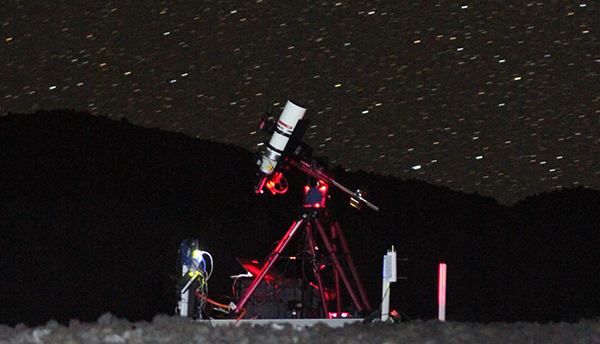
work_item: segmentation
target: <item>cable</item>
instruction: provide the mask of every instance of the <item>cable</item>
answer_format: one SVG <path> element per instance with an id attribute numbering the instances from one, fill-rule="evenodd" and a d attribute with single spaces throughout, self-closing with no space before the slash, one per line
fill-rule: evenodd
<path id="1" fill-rule="evenodd" d="M 206 302 L 218 307 L 222 308 L 227 311 L 225 313 L 229 313 L 231 309 L 230 305 L 226 305 L 213 300 L 202 294 L 198 293 L 197 292 L 197 296 L 206 301 Z M 245 308 L 240 308 L 240 310 L 241 314 L 236 318 L 236 320 L 235 324 L 237 324 L 245 315 L 247 311 Z"/>
<path id="2" fill-rule="evenodd" d="M 209 252 L 205 251 L 201 251 L 201 255 L 203 256 L 206 255 L 209 257 L 210 261 L 210 272 L 206 273 L 208 274 L 206 278 L 206 280 L 210 279 L 211 275 L 212 275 L 214 268 L 213 264 L 213 260 L 212 256 Z M 203 261 L 205 265 L 205 269 L 204 269 L 206 272 L 206 263 L 203 259 L 202 261 Z"/>
<path id="3" fill-rule="evenodd" d="M 387 288 L 385 292 L 382 296 L 382 301 L 380 304 L 380 306 L 376 312 L 380 314 L 382 316 L 384 316 L 383 312 L 382 314 L 383 300 L 387 295 L 390 291 L 391 287 L 391 283 L 388 283 Z M 391 312 L 392 311 L 388 311 L 388 315 L 387 313 L 388 319 L 392 319 L 389 312 Z"/>
<path id="4" fill-rule="evenodd" d="M 207 302 L 213 305 L 229 310 L 231 308 L 229 307 L 231 306 L 220 303 L 208 298 L 207 296 L 199 293 L 197 293 L 197 296 L 201 298 Z"/>

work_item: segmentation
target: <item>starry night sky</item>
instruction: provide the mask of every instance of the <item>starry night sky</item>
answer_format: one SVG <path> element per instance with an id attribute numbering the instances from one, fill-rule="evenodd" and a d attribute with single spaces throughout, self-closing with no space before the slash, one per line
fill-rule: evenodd
<path id="1" fill-rule="evenodd" d="M 583 185 L 600 190 L 600 44 L 597 19 L 600 8 L 592 1 L 517 1 L 515 6 L 503 1 L 370 1 L 332 2 L 255 0 L 251 1 L 32 1 L 10 0 L 0 6 L 0 113 L 31 113 L 41 109 L 74 109 L 118 119 L 125 117 L 134 124 L 185 133 L 190 136 L 233 144 L 254 151 L 267 137 L 256 131 L 268 103 L 283 105 L 292 98 L 308 106 L 306 117 L 312 122 L 303 139 L 315 149 L 315 155 L 328 156 L 331 164 L 407 179 L 414 178 L 457 190 L 491 196 L 508 205 L 529 195 L 560 188 Z"/>

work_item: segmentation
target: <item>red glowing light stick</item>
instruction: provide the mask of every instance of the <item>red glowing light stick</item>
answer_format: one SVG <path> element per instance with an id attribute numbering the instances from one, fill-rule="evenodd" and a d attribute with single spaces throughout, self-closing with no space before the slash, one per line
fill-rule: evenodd
<path id="1" fill-rule="evenodd" d="M 445 321 L 446 299 L 446 275 L 447 267 L 445 263 L 439 263 L 439 275 L 438 298 L 439 307 L 438 314 L 438 319 L 441 321 Z"/>

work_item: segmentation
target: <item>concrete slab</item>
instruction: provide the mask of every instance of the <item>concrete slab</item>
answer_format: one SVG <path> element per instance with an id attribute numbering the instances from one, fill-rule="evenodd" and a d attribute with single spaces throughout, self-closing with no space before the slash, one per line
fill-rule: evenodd
<path id="1" fill-rule="evenodd" d="M 240 326 L 244 325 L 259 326 L 277 326 L 290 325 L 301 328 L 314 326 L 319 323 L 325 324 L 330 327 L 342 327 L 348 324 L 355 324 L 360 323 L 365 319 L 359 318 L 338 318 L 334 319 L 243 319 L 237 322 L 237 325 L 235 319 L 218 319 L 197 321 L 197 323 L 208 323 L 214 326 Z"/>

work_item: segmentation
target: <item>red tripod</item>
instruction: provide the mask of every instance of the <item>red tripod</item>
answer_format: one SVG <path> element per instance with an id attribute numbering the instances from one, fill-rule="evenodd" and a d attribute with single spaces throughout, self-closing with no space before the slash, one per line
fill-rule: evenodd
<path id="1" fill-rule="evenodd" d="M 326 195 L 328 186 L 333 185 L 351 196 L 350 204 L 358 209 L 365 205 L 378 212 L 378 207 L 365 199 L 365 193 L 360 190 L 352 191 L 333 179 L 314 161 L 309 162 L 302 160 L 299 155 L 287 156 L 284 162 L 301 170 L 318 181 L 317 187 L 305 189 L 305 203 L 306 211 L 293 223 L 276 248 L 268 257 L 265 263 L 238 303 L 235 312 L 239 313 L 259 284 L 264 278 L 299 228 L 304 226 L 309 250 L 312 256 L 313 267 L 325 316 L 330 319 L 321 270 L 316 258 L 317 241 L 313 232 L 315 227 L 318 232 L 327 254 L 331 258 L 334 268 L 335 288 L 338 314 L 341 314 L 342 303 L 340 285 L 343 282 L 359 314 L 364 315 L 372 310 L 350 254 L 341 228 L 337 222 L 331 222 L 329 237 L 319 217 L 324 213 Z M 263 175 L 255 192 L 260 193 L 264 186 L 274 194 L 286 192 L 287 188 L 287 181 L 282 176 L 280 171 L 269 175 Z M 340 259 L 340 248 L 345 259 Z M 351 273 L 352 281 L 349 277 L 347 271 Z M 299 147 L 294 152 L 303 150 Z M 355 292 L 357 288 L 360 295 Z"/>
<path id="2" fill-rule="evenodd" d="M 341 282 L 343 282 L 359 314 L 363 315 L 371 311 L 371 307 L 349 251 L 344 235 L 338 222 L 330 222 L 330 237 L 320 219 L 321 211 L 312 209 L 303 213 L 291 226 L 272 253 L 268 257 L 262 268 L 241 298 L 237 305 L 237 310 L 242 309 L 259 284 L 264 278 L 287 245 L 300 228 L 304 226 L 307 242 L 320 295 L 323 312 L 327 318 L 331 318 L 325 292 L 325 288 L 321 274 L 322 269 L 316 257 L 317 241 L 314 235 L 314 228 L 318 233 L 327 253 L 334 267 L 335 289 L 337 314 L 342 314 Z M 352 280 L 348 275 L 348 270 L 351 274 Z M 359 293 L 355 293 L 357 288 Z"/>

